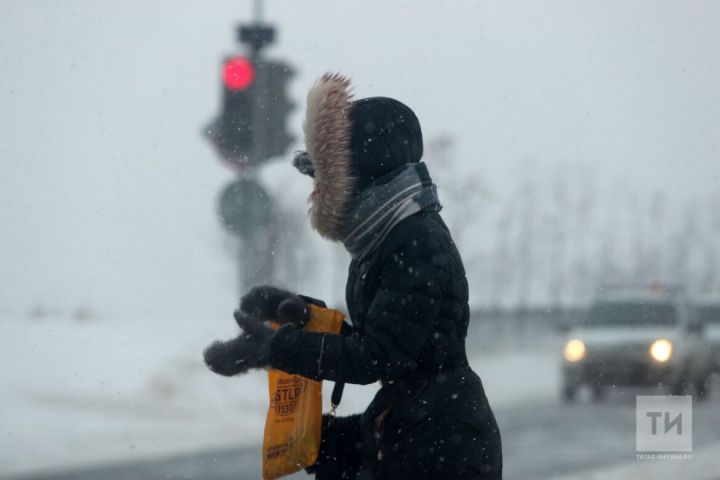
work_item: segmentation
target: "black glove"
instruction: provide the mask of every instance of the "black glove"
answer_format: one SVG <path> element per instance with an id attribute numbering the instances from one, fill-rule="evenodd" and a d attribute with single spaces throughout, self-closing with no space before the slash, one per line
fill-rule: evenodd
<path id="1" fill-rule="evenodd" d="M 325 307 L 323 302 L 307 297 L 302 296 L 271 286 L 254 287 L 241 299 L 240 310 L 234 312 L 235 320 L 243 331 L 237 338 L 224 342 L 216 341 L 204 350 L 204 361 L 212 371 L 220 375 L 231 376 L 246 372 L 252 368 L 266 368 L 270 362 L 270 342 L 275 334 L 274 330 L 265 325 L 264 320 L 276 322 L 282 325 L 292 324 L 295 328 L 302 328 L 309 320 L 310 312 L 307 304 L 311 303 Z"/>
<path id="2" fill-rule="evenodd" d="M 246 372 L 252 368 L 264 368 L 270 365 L 270 342 L 275 334 L 274 330 L 267 326 L 258 318 L 243 312 L 235 311 L 234 316 L 236 321 L 244 331 L 234 339 L 224 342 L 216 341 L 204 350 L 204 360 L 208 367 L 215 373 L 226 376 L 231 376 Z"/>
<path id="3" fill-rule="evenodd" d="M 318 303 L 315 301 L 272 286 L 261 286 L 252 288 L 241 300 L 240 305 L 241 311 L 264 320 L 268 320 L 284 324 L 291 323 L 300 329 L 308 322 L 310 313 L 306 303 Z"/>

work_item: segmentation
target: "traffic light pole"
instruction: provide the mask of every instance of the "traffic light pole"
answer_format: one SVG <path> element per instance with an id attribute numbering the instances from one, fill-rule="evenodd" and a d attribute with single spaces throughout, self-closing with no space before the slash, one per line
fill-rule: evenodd
<path id="1" fill-rule="evenodd" d="M 263 0 L 255 0 L 254 3 L 253 7 L 254 19 L 255 23 L 258 24 L 262 23 L 263 11 Z"/>
<path id="2" fill-rule="evenodd" d="M 240 241 L 237 257 L 240 296 L 254 284 L 266 284 L 272 282 L 273 261 L 272 252 L 266 251 L 272 248 L 268 241 L 268 229 L 258 229 L 247 235 Z M 273 43 L 276 34 L 273 27 L 261 25 L 262 0 L 255 0 L 255 24 L 247 26 L 240 26 L 238 30 L 240 42 L 246 44 L 250 47 L 250 59 L 253 65 L 257 67 L 261 65 L 261 52 L 264 47 Z M 266 128 L 254 128 L 253 133 L 253 147 L 251 153 L 251 162 L 259 160 L 260 152 L 258 146 L 266 145 L 267 137 Z M 252 118 L 257 119 L 262 115 L 263 106 L 259 104 L 259 100 L 264 98 L 264 95 L 258 95 L 252 105 Z M 255 85 L 262 88 L 266 83 L 264 68 L 256 68 L 255 75 Z M 267 215 L 271 216 L 272 212 L 268 210 Z M 271 201 L 268 194 L 267 200 Z"/>
<path id="3" fill-rule="evenodd" d="M 232 168 L 238 176 L 225 187 L 218 204 L 221 221 L 231 234 L 237 237 L 239 245 L 237 255 L 239 289 L 241 294 L 253 284 L 272 282 L 274 270 L 273 252 L 278 235 L 272 200 L 262 187 L 257 177 L 255 168 L 274 158 L 283 156 L 295 138 L 287 131 L 288 113 L 295 107 L 287 95 L 287 85 L 294 71 L 287 62 L 267 60 L 262 55 L 264 48 L 275 42 L 275 28 L 262 22 L 262 0 L 254 0 L 254 22 L 237 26 L 237 40 L 247 48 L 246 54 L 226 58 L 223 65 L 223 100 L 221 113 L 205 130 L 205 135 L 216 148 L 223 163 Z"/>

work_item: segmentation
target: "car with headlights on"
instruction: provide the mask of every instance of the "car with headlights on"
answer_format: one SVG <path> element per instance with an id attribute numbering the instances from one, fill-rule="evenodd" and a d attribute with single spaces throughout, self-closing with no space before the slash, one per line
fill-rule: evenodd
<path id="1" fill-rule="evenodd" d="M 700 398 L 707 394 L 710 375 L 710 350 L 703 334 L 703 324 L 689 306 L 685 296 L 680 289 L 655 286 L 647 288 L 608 288 L 599 293 L 585 316 L 568 332 L 563 351 L 562 376 L 562 398 L 573 402 L 580 387 L 589 387 L 594 399 L 601 399 L 609 388 L 615 389 L 632 386 L 658 386 L 674 394 L 688 394 L 694 390 Z"/>

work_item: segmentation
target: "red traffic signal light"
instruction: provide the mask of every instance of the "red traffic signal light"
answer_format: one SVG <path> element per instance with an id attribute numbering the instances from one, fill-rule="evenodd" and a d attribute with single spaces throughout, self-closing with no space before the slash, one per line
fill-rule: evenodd
<path id="1" fill-rule="evenodd" d="M 229 90 L 240 91 L 249 87 L 253 82 L 255 74 L 255 70 L 250 60 L 243 57 L 234 57 L 227 60 L 223 67 L 223 80 L 225 85 Z"/>

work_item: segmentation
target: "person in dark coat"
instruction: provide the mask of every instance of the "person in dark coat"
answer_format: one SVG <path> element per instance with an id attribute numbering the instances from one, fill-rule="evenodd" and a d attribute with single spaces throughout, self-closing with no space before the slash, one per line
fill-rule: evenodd
<path id="1" fill-rule="evenodd" d="M 205 361 L 214 372 L 229 376 L 255 368 L 270 367 L 313 379 L 366 385 L 381 381 L 381 389 L 363 414 L 334 419 L 324 416 L 321 450 L 317 464 L 309 469 L 320 479 L 499 479 L 503 476 L 500 432 L 479 377 L 469 366 L 464 345 L 469 321 L 468 287 L 463 264 L 448 229 L 439 213 L 441 206 L 427 168 L 421 160 L 424 149 L 419 121 L 410 108 L 395 99 L 376 97 L 352 101 L 348 78 L 327 73 L 310 89 L 304 128 L 307 151 L 297 155 L 293 163 L 300 171 L 314 177 L 314 189 L 309 199 L 311 224 L 323 237 L 342 242 L 352 256 L 346 288 L 347 307 L 352 326 L 346 325 L 341 336 L 300 330 L 307 315 L 306 303 L 314 300 L 272 287 L 257 287 L 245 296 L 235 316 L 245 333 L 231 342 L 216 342 L 205 351 Z M 285 325 L 277 331 L 272 330 L 257 319 L 275 318 Z"/>

